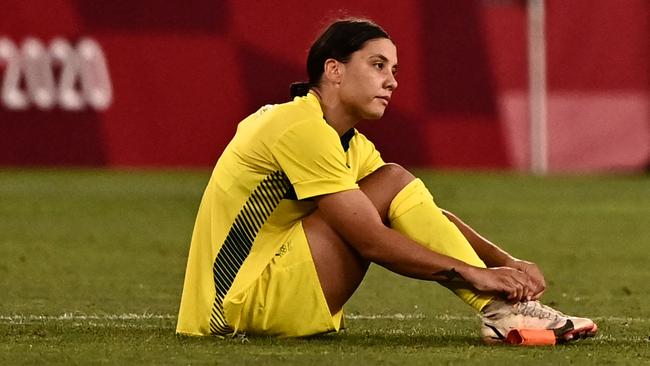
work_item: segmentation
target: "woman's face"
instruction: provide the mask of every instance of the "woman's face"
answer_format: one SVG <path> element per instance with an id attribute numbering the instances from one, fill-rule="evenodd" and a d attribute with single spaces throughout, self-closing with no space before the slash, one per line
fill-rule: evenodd
<path id="1" fill-rule="evenodd" d="M 342 71 L 339 89 L 340 100 L 347 113 L 357 119 L 377 119 L 383 116 L 384 112 L 390 101 L 391 95 L 398 85 L 395 77 L 397 70 L 397 54 L 396 47 L 391 40 L 383 38 L 369 40 L 363 48 L 353 53 L 349 61 L 342 65 Z"/>

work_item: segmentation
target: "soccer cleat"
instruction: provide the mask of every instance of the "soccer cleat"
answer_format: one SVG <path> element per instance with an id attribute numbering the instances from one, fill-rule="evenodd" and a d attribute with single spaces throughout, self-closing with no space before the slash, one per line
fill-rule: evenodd
<path id="1" fill-rule="evenodd" d="M 576 339 L 594 336 L 597 331 L 597 326 L 591 319 L 568 316 L 537 301 L 531 301 L 511 303 L 495 299 L 483 308 L 481 312 L 483 323 L 481 330 L 483 341 L 489 344 L 502 343 L 509 343 L 508 335 L 512 331 L 527 330 L 531 331 L 542 330 L 549 330 L 553 332 L 556 342 L 560 343 Z"/>

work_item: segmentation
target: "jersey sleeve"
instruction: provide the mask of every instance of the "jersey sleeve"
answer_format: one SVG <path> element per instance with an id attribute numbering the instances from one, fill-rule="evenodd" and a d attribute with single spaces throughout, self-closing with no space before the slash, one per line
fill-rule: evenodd
<path id="1" fill-rule="evenodd" d="M 355 149 L 359 155 L 359 164 L 357 180 L 358 181 L 370 174 L 384 165 L 385 163 L 375 145 L 362 134 L 357 132 L 355 139 Z"/>
<path id="2" fill-rule="evenodd" d="M 358 188 L 355 178 L 346 163 L 346 156 L 337 133 L 323 121 L 306 120 L 293 125 L 282 134 L 271 148 L 271 152 L 281 169 L 285 172 L 295 191 L 298 199 L 303 199 L 320 195 Z"/>

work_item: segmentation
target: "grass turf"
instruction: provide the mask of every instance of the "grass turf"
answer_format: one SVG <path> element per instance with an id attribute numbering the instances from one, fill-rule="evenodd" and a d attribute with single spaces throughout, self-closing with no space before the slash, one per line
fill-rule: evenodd
<path id="1" fill-rule="evenodd" d="M 227 339 L 180 337 L 173 333 L 194 216 L 209 175 L 209 171 L 1 170 L 0 181 L 0 364 L 253 364 L 376 364 L 397 365 L 478 363 L 485 364 L 521 363 L 540 364 L 650 364 L 650 272 L 647 268 L 650 227 L 650 176 L 538 178 L 505 174 L 416 172 L 432 191 L 439 205 L 450 209 L 481 232 L 517 256 L 535 261 L 544 269 L 549 287 L 544 301 L 566 312 L 592 317 L 598 321 L 601 333 L 595 338 L 573 344 L 541 348 L 491 347 L 479 343 L 477 317 L 453 295 L 435 284 L 403 278 L 374 265 L 347 307 L 347 329 L 340 334 L 304 339 L 235 338 Z"/>

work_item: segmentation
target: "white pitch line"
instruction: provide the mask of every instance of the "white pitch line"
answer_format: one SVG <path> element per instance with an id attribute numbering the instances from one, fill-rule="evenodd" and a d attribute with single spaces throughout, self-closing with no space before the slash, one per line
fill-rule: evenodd
<path id="1" fill-rule="evenodd" d="M 422 319 L 426 318 L 424 314 L 405 314 L 397 313 L 395 314 L 345 314 L 345 319 L 360 320 L 375 320 L 380 319 L 399 320 Z"/>
<path id="2" fill-rule="evenodd" d="M 463 316 L 443 314 L 432 316 L 427 316 L 423 314 L 402 314 L 399 313 L 395 314 L 371 314 L 367 315 L 361 314 L 345 314 L 346 319 L 359 320 L 373 320 L 382 319 L 395 320 L 428 319 L 451 321 L 472 321 L 480 318 L 477 316 Z M 592 317 L 591 319 L 598 322 L 600 321 L 613 322 L 622 322 L 643 323 L 650 322 L 650 318 L 630 317 L 625 317 L 604 316 L 600 317 Z"/>
<path id="3" fill-rule="evenodd" d="M 41 320 L 46 321 L 72 321 L 95 320 L 151 320 L 149 319 L 161 320 L 176 319 L 178 316 L 171 314 L 150 314 L 146 313 L 142 314 L 136 314 L 132 313 L 126 314 L 92 314 L 88 315 L 82 314 L 65 313 L 63 314 L 54 316 L 52 315 L 22 315 L 24 314 L 6 315 L 0 316 L 0 321 L 37 321 Z"/>
<path id="4" fill-rule="evenodd" d="M 75 321 L 98 320 L 174 320 L 178 317 L 174 314 L 136 314 L 132 313 L 126 314 L 81 314 L 66 313 L 59 315 L 34 315 L 28 314 L 0 315 L 0 321 L 16 322 L 35 321 Z M 423 319 L 427 317 L 423 314 L 405 314 L 398 313 L 394 314 L 345 314 L 346 319 L 359 320 L 376 320 L 380 319 L 387 320 L 400 320 Z M 436 316 L 437 319 L 452 320 L 476 319 L 468 317 L 457 317 L 446 315 Z"/>
<path id="5" fill-rule="evenodd" d="M 0 315 L 0 322 L 9 323 L 18 323 L 34 321 L 94 321 L 109 320 L 118 321 L 141 320 L 177 320 L 177 314 L 155 314 L 149 313 L 137 314 L 133 313 L 117 314 L 84 314 L 64 313 L 60 315 L 44 315 L 24 314 Z M 443 314 L 433 316 L 429 316 L 419 313 L 408 313 L 404 314 L 400 313 L 390 314 L 359 314 L 353 313 L 344 315 L 346 319 L 355 320 L 398 320 L 402 321 L 406 320 L 429 319 L 451 321 L 470 321 L 477 320 L 478 316 L 462 316 Z M 643 323 L 650 322 L 650 318 L 603 316 L 601 317 L 593 317 L 593 321 L 620 322 Z"/>

